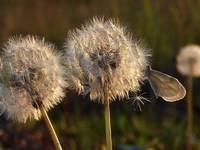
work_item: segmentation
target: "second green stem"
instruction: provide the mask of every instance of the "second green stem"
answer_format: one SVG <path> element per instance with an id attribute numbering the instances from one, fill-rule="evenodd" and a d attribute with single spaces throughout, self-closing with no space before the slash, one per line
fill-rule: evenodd
<path id="1" fill-rule="evenodd" d="M 192 95 L 192 87 L 193 83 L 192 79 L 193 81 L 192 75 L 189 75 L 187 83 L 188 88 L 187 101 L 187 150 L 192 150 L 192 134 L 193 118 L 193 113 L 192 106 L 193 108 Z"/>

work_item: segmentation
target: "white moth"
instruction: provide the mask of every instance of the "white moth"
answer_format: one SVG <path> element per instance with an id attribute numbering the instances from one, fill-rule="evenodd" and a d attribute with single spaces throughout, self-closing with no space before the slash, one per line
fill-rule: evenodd
<path id="1" fill-rule="evenodd" d="M 175 78 L 171 76 L 161 72 L 154 70 L 149 67 L 148 66 L 146 74 L 147 78 L 156 97 L 162 97 L 165 101 L 172 102 L 177 101 L 184 98 L 186 94 L 186 91 L 182 84 Z"/>

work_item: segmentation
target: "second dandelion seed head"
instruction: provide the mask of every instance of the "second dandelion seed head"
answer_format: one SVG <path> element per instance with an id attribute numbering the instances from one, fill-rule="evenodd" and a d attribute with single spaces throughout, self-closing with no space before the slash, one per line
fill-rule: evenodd
<path id="1" fill-rule="evenodd" d="M 39 119 L 41 115 L 39 110 L 37 108 L 42 104 L 46 111 L 51 108 L 56 104 L 61 101 L 61 99 L 64 95 L 63 89 L 66 85 L 64 79 L 64 73 L 62 68 L 60 65 L 59 55 L 55 54 L 54 47 L 43 40 L 36 37 L 28 36 L 25 37 L 13 38 L 8 41 L 5 45 L 2 57 L 2 62 L 3 64 L 1 70 L 0 84 L 1 96 L 0 94 L 1 101 L 0 99 L 1 110 L 4 110 L 10 118 L 15 119 L 20 122 L 25 122 L 30 119 Z"/>
<path id="2" fill-rule="evenodd" d="M 196 45 L 188 45 L 182 48 L 177 56 L 177 67 L 178 71 L 184 75 L 190 75 L 190 74 L 195 77 L 196 77 L 200 76 L 200 46 Z"/>
<path id="3" fill-rule="evenodd" d="M 111 20 L 107 20 L 95 18 L 80 28 L 70 33 L 67 40 L 65 44 L 65 54 L 63 58 L 64 64 L 67 70 L 68 70 L 66 78 L 68 82 L 70 87 L 75 90 L 82 94 L 88 94 L 92 100 L 99 100 L 103 103 L 103 98 L 106 93 L 110 101 L 118 97 L 122 97 L 127 96 L 129 91 L 135 92 L 139 90 L 139 82 L 143 80 L 144 76 L 144 71 L 148 63 L 146 58 L 147 54 L 144 48 L 139 45 L 131 36 L 124 27 L 121 26 L 117 21 Z"/>

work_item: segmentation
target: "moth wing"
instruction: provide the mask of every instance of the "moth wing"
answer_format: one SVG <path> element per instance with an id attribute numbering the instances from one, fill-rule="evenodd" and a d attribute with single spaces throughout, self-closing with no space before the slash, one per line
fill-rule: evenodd
<path id="1" fill-rule="evenodd" d="M 162 97 L 165 101 L 172 102 L 177 101 L 184 98 L 186 94 L 186 91 L 182 84 L 175 78 L 166 74 L 163 73 L 155 70 L 151 70 L 150 76 L 149 77 L 149 81 L 152 88 L 156 96 L 158 96 Z"/>

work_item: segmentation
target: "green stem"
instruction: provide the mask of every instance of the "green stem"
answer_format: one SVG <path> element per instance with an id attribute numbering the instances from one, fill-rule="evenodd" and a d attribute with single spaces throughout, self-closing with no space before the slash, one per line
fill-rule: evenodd
<path id="1" fill-rule="evenodd" d="M 62 150 L 62 148 L 57 136 L 55 131 L 53 127 L 46 111 L 42 105 L 41 104 L 40 109 L 41 113 L 47 127 L 49 131 L 53 142 L 56 150 Z"/>
<path id="2" fill-rule="evenodd" d="M 112 150 L 112 141 L 111 128 L 110 113 L 109 100 L 107 95 L 105 95 L 104 100 L 104 105 L 105 119 L 106 134 L 106 150 Z"/>
<path id="3" fill-rule="evenodd" d="M 187 150 L 192 150 L 192 134 L 193 118 L 193 114 L 192 105 L 193 107 L 192 98 L 192 87 L 193 83 L 192 79 L 193 81 L 192 75 L 189 75 L 187 83 L 188 88 L 187 101 Z"/>

